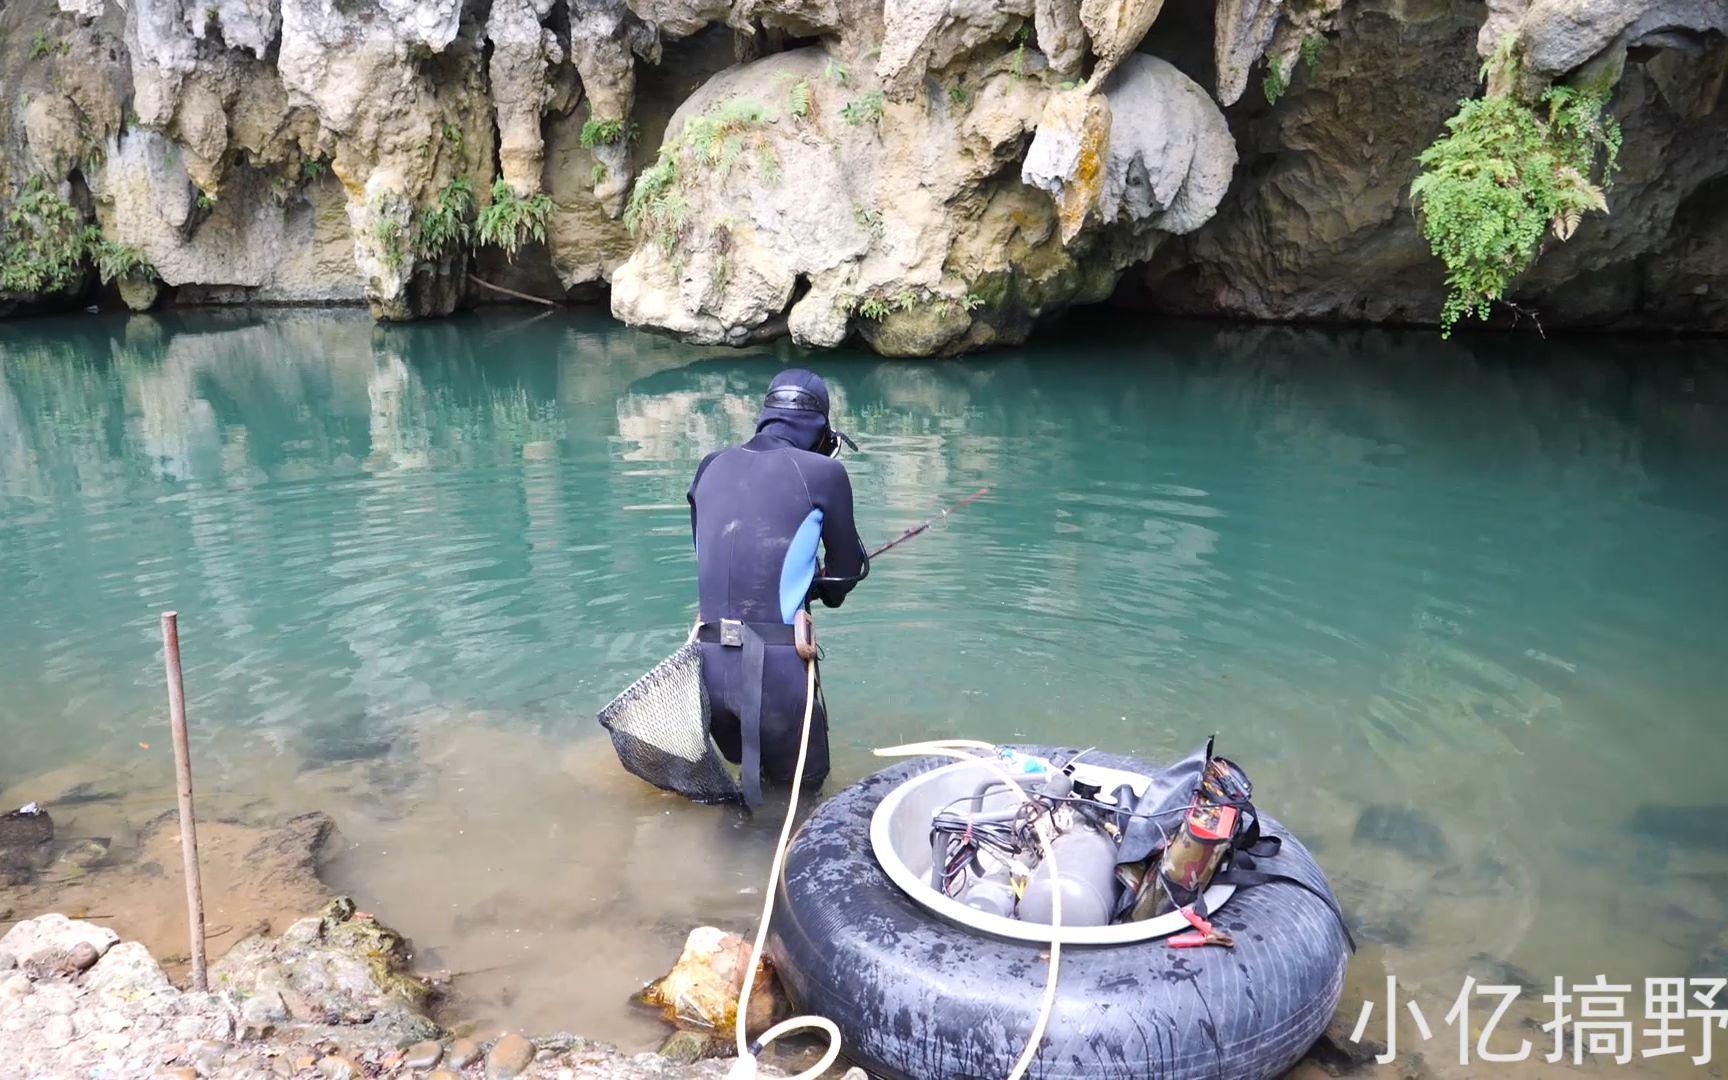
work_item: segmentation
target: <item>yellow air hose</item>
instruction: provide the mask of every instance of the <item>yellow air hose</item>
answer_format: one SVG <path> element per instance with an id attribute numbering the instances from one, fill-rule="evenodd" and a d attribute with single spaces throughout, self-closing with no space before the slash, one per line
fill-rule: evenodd
<path id="1" fill-rule="evenodd" d="M 774 900 L 792 828 L 803 777 L 815 696 L 816 667 L 814 659 L 806 660 L 807 674 L 806 701 L 798 757 L 793 775 L 787 811 L 772 863 L 763 909 L 736 1011 L 735 1030 L 738 1058 L 727 1075 L 729 1080 L 754 1080 L 758 1073 L 757 1054 L 778 1038 L 796 1030 L 821 1029 L 827 1033 L 830 1043 L 820 1062 L 790 1080 L 817 1080 L 837 1061 L 843 1040 L 836 1024 L 827 1018 L 813 1015 L 793 1017 L 772 1026 L 759 1037 L 753 1053 L 746 1032 L 748 1007 L 770 922 Z M 982 741 L 957 739 L 906 744 L 873 751 L 878 756 L 943 756 L 981 764 L 996 774 L 1024 803 L 1033 801 L 1016 780 L 995 761 L 966 751 L 971 750 L 994 751 L 994 745 Z M 1046 988 L 1030 1039 L 1006 1080 L 1021 1080 L 1036 1054 L 1054 1006 L 1060 952 L 1061 888 L 1052 888 L 1051 937 Z M 1036 835 L 1054 881 L 1060 881 L 1047 817 L 1035 821 Z"/>

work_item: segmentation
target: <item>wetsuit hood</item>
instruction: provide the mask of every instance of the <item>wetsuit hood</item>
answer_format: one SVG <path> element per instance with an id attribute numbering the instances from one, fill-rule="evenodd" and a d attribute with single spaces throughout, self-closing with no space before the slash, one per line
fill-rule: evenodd
<path id="1" fill-rule="evenodd" d="M 802 369 L 790 369 L 777 374 L 772 381 L 756 424 L 756 435 L 768 437 L 803 450 L 827 454 L 833 444 L 828 415 L 831 400 L 825 382 L 815 373 Z"/>

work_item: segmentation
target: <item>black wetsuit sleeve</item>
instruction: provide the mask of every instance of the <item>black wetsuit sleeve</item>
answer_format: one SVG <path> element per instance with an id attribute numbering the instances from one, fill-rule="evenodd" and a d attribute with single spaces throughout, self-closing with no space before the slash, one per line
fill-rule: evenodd
<path id="1" fill-rule="evenodd" d="M 697 533 L 697 510 L 695 492 L 704 472 L 716 454 L 711 452 L 702 459 L 694 475 L 687 491 L 687 498 L 690 508 L 691 531 L 693 546 L 695 545 Z"/>
<path id="2" fill-rule="evenodd" d="M 825 560 L 819 576 L 813 581 L 812 592 L 826 607 L 840 607 L 849 591 L 869 574 L 869 558 L 855 525 L 853 493 L 848 475 L 843 467 L 836 462 L 830 476 L 824 478 L 819 502 L 823 511 L 822 538 Z"/>

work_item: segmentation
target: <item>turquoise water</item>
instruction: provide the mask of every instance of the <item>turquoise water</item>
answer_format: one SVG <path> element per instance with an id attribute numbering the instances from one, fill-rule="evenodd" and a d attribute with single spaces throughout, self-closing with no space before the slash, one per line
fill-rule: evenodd
<path id="1" fill-rule="evenodd" d="M 1311 839 L 1363 930 L 1367 952 L 1410 985 L 1448 1002 L 1476 953 L 1518 965 L 1537 979 L 1681 975 L 1728 920 L 1720 824 L 1693 817 L 1694 850 L 1632 829 L 1638 806 L 1721 802 L 1728 748 L 1721 683 L 1728 619 L 1728 348 L 1721 344 L 1440 342 L 1432 335 L 1121 323 L 1075 326 L 1042 344 L 963 362 L 886 362 L 849 354 L 815 358 L 862 453 L 848 457 L 866 540 L 885 539 L 983 484 L 991 495 L 881 560 L 842 611 L 819 613 L 837 764 L 831 787 L 877 767 L 870 748 L 940 735 L 1049 741 L 1170 757 L 1218 732 L 1220 749 L 1248 769 L 1262 805 Z M 44 319 L 0 325 L 0 781 L 8 800 L 54 769 L 125 777 L 151 812 L 172 805 L 157 613 L 178 609 L 201 798 L 331 812 L 345 840 L 326 877 L 412 936 L 435 966 L 488 970 L 465 983 L 480 1015 L 650 1045 L 659 1029 L 623 1000 L 667 965 L 691 924 L 749 925 L 775 822 L 680 804 L 621 775 L 593 718 L 599 705 L 681 641 L 695 603 L 684 489 L 704 452 L 747 435 L 761 388 L 793 351 L 695 350 L 585 314 L 494 314 L 388 329 L 354 313 L 281 312 L 261 316 Z M 1412 811 L 1439 829 L 1391 850 L 1356 829 L 1365 804 Z"/>

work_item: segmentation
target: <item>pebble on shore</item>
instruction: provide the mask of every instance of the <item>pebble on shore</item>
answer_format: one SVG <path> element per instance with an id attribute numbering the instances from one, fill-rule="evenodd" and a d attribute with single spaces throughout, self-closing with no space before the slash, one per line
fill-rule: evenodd
<path id="1" fill-rule="evenodd" d="M 487 1055 L 486 1067 L 489 1080 L 508 1080 L 523 1073 L 534 1060 L 536 1051 L 532 1043 L 522 1035 L 512 1032 L 501 1037 Z"/>
<path id="2" fill-rule="evenodd" d="M 407 1068 L 413 1070 L 424 1070 L 431 1069 L 439 1063 L 443 1054 L 443 1046 L 435 1040 L 427 1040 L 410 1047 L 405 1053 L 402 1064 Z"/>
<path id="3" fill-rule="evenodd" d="M 483 1051 L 472 1039 L 464 1038 L 459 1038 L 452 1043 L 447 1058 L 447 1062 L 453 1069 L 462 1070 L 481 1058 Z"/>

